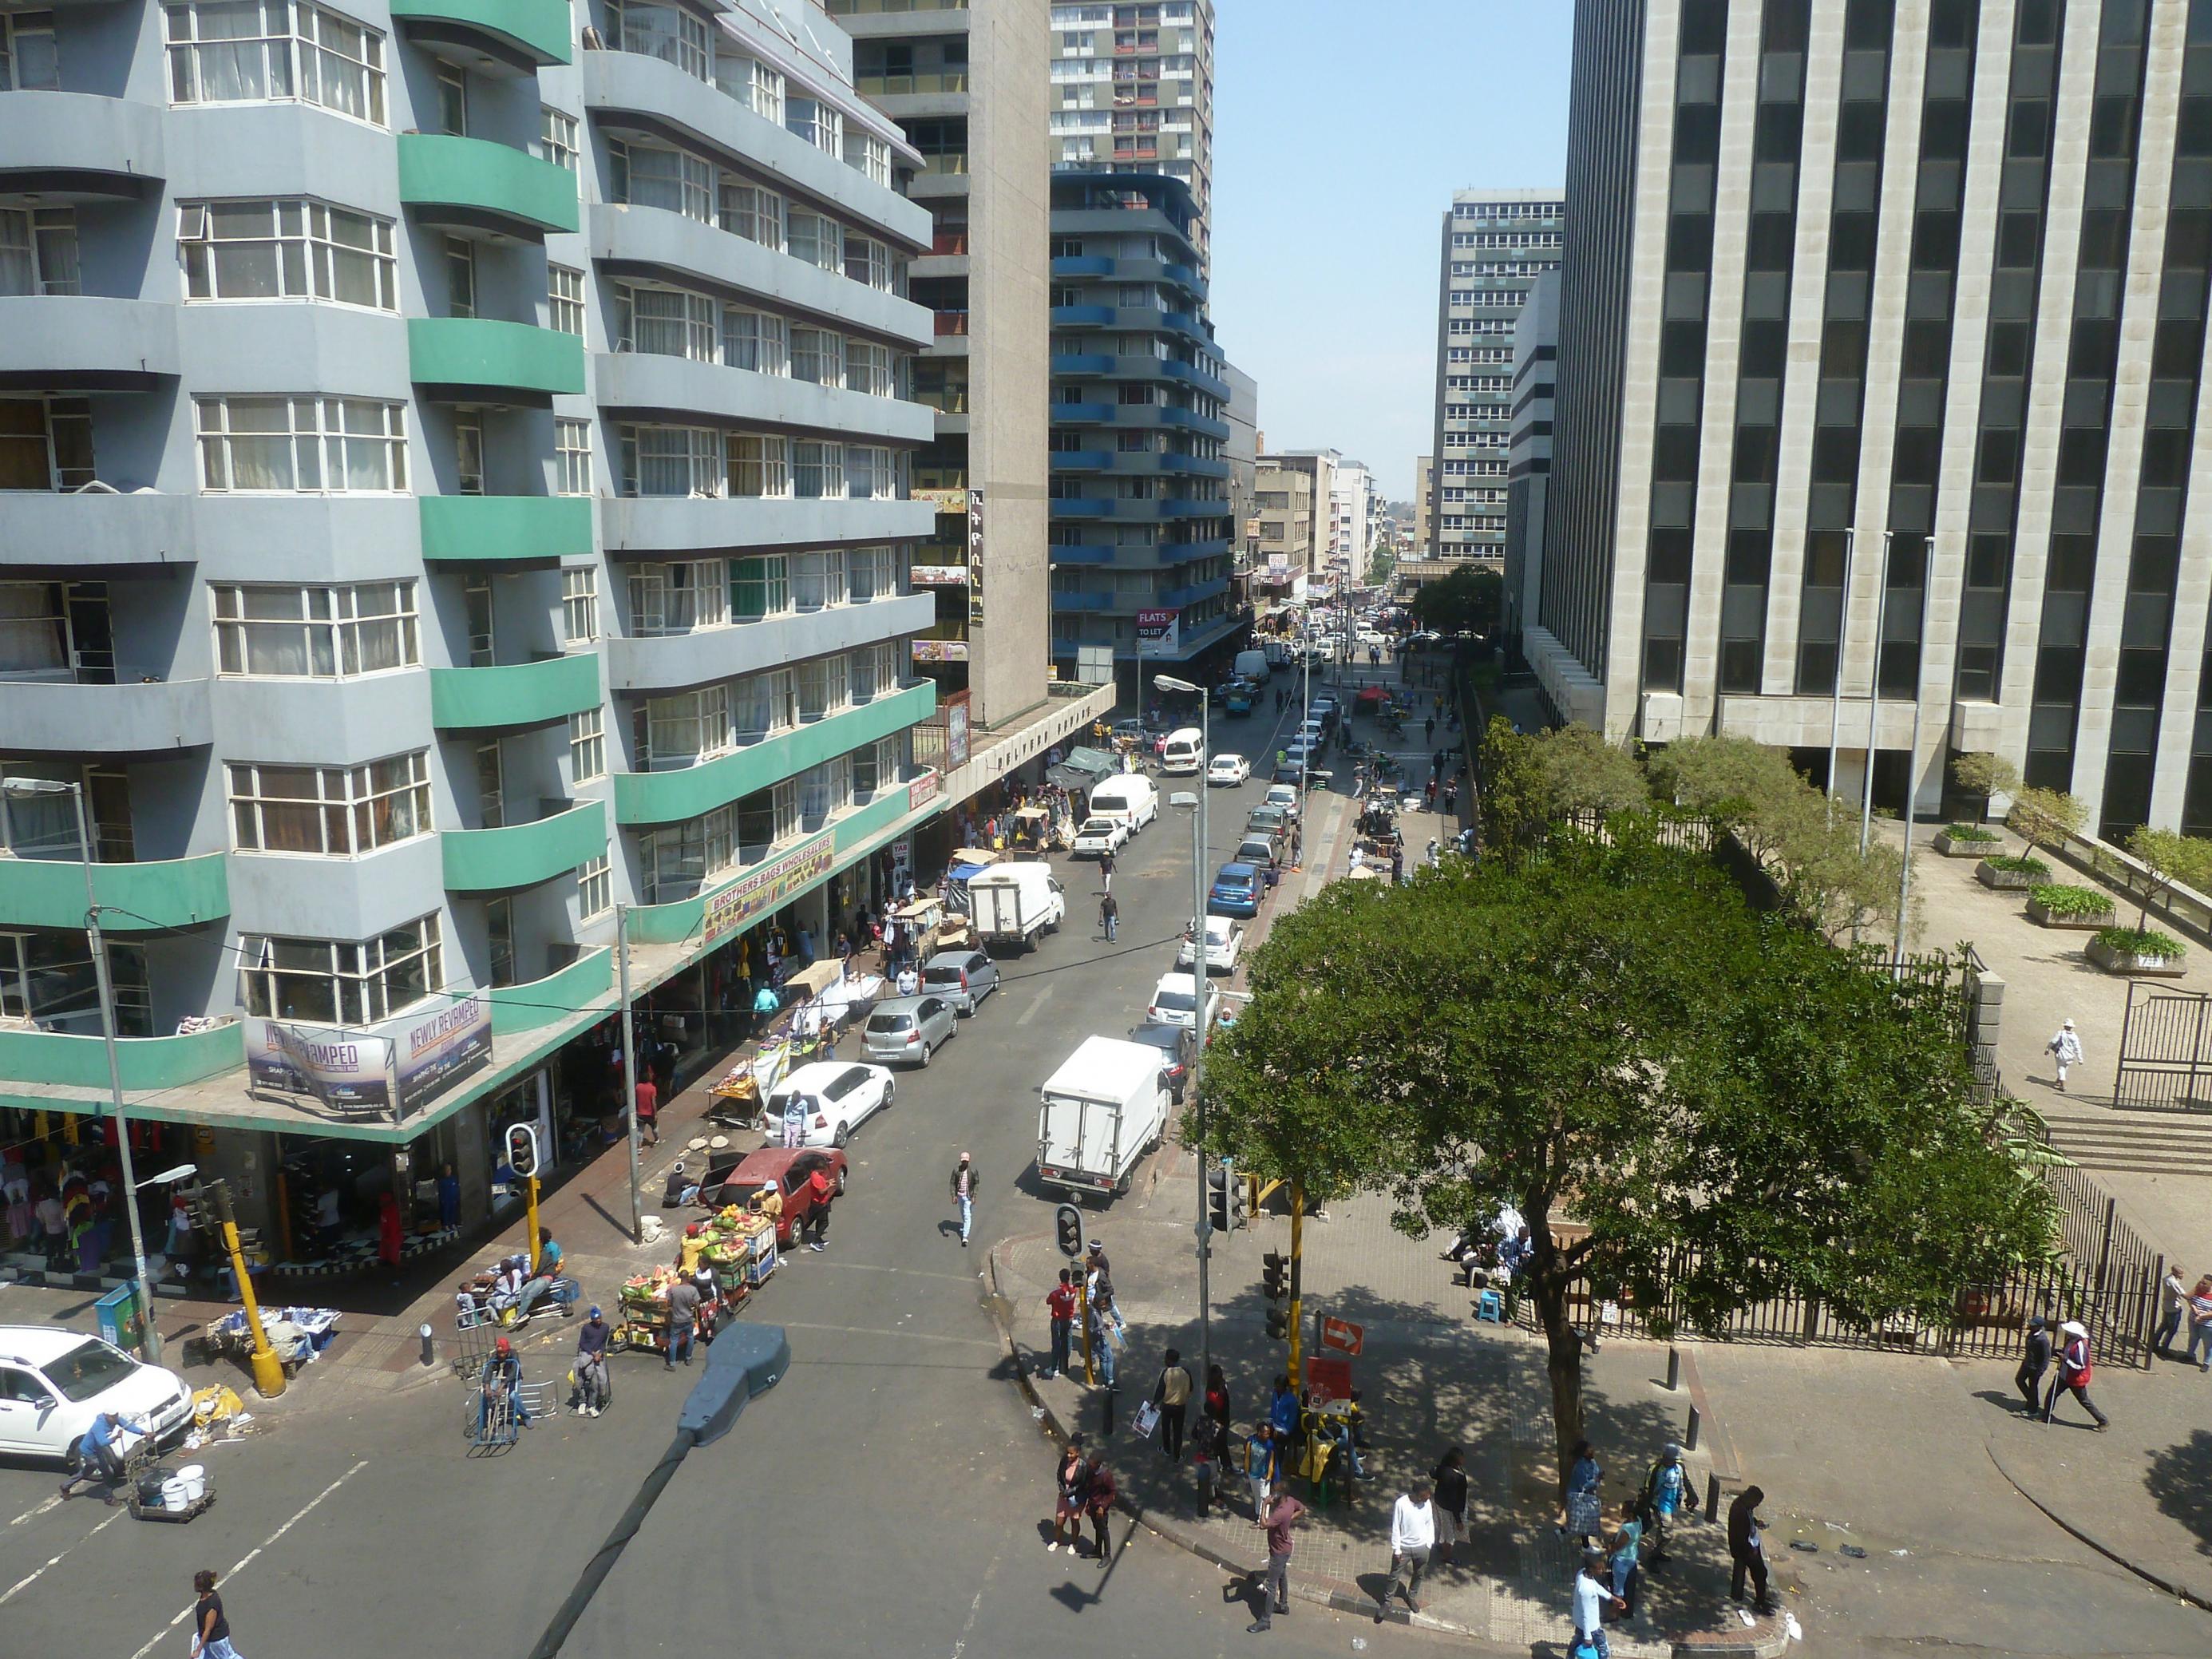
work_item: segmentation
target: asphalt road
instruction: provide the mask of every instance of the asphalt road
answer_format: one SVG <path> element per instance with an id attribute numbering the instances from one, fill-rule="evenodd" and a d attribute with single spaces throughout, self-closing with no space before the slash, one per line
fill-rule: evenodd
<path id="1" fill-rule="evenodd" d="M 885 1656 L 1210 1654 L 1253 1647 L 1245 1609 L 1224 1604 L 1223 1574 L 1116 1518 L 1107 1565 L 1044 1552 L 1054 1453 L 1008 1376 L 978 1278 L 988 1240 L 1050 1225 L 1050 1199 L 1033 1184 L 1036 1085 L 1086 1035 L 1126 1031 L 1172 957 L 1191 895 L 1189 830 L 1166 811 L 1118 863 L 1119 941 L 1099 937 L 1096 870 L 1065 863 L 1070 925 L 1036 951 L 1005 961 L 1006 984 L 929 1068 L 902 1076 L 896 1104 L 854 1133 L 853 1180 L 823 1255 L 797 1252 L 750 1307 L 788 1330 L 794 1365 L 720 1443 L 693 1453 L 667 1486 L 563 1650 L 586 1656 L 712 1651 Z M 219 1502 L 189 1527 L 140 1522 L 88 1497 L 55 1504 L 53 1474 L 0 1467 L 0 1626 L 7 1651 L 182 1656 L 192 1571 L 218 1568 L 242 1653 L 526 1655 L 667 1443 L 690 1375 L 635 1354 L 617 1360 L 613 1410 L 596 1421 L 561 1415 L 536 1427 L 505 1457 L 469 1459 L 459 1431 L 466 1390 L 450 1383 L 284 1413 L 268 1434 L 207 1453 Z M 1360 1641 L 1435 1649 L 1436 1638 L 1300 1606 L 1266 1638 L 1270 1651 L 1338 1654 Z M 946 1179 L 959 1151 L 971 1151 L 982 1174 L 974 1249 L 959 1246 Z M 1262 782 L 1211 792 L 1210 855 L 1225 857 Z M 1273 755 L 1273 710 L 1247 721 L 1220 721 L 1217 745 Z M 1093 1223 L 1111 1247 L 1112 1211 Z"/>

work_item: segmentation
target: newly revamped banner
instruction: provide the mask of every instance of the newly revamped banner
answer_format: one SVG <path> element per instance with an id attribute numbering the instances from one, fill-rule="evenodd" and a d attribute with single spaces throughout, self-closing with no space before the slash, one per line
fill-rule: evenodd
<path id="1" fill-rule="evenodd" d="M 489 1062 L 491 1055 L 490 1004 L 484 995 L 472 994 L 441 1008 L 396 1022 L 394 1042 L 400 1115 L 402 1118 L 426 1104 L 434 1097 Z"/>
<path id="2" fill-rule="evenodd" d="M 250 1016 L 244 1020 L 250 1083 L 252 1086 L 310 1097 L 336 1111 L 386 1112 L 391 1109 L 395 1089 L 391 1039 L 374 1032 L 294 1024 Z"/>

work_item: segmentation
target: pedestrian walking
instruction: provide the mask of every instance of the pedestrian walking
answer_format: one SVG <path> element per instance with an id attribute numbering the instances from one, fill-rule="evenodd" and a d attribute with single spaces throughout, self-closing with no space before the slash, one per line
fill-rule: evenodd
<path id="1" fill-rule="evenodd" d="M 664 1369 L 672 1370 L 678 1360 L 688 1367 L 690 1362 L 702 1297 L 697 1285 L 690 1279 L 681 1279 L 667 1291 L 665 1300 L 668 1314 L 668 1341 Z"/>
<path id="2" fill-rule="evenodd" d="M 60 1498 L 68 1499 L 77 1485 L 104 1481 L 111 1487 L 106 1501 L 111 1507 L 120 1502 L 112 1489 L 125 1481 L 127 1474 L 115 1445 L 123 1430 L 144 1437 L 150 1431 L 144 1424 L 115 1413 L 104 1411 L 96 1413 L 78 1439 L 79 1466 L 77 1471 L 60 1485 Z"/>
<path id="3" fill-rule="evenodd" d="M 1573 1588 L 1572 1599 L 1576 1656 L 1589 1652 L 1598 1659 L 1610 1659 L 1610 1650 L 1603 1624 L 1606 1612 L 1626 1612 L 1626 1602 L 1606 1589 L 1598 1577 L 1605 1559 L 1595 1550 L 1585 1551 Z"/>
<path id="4" fill-rule="evenodd" d="M 805 1224 L 812 1236 L 806 1240 L 808 1249 L 818 1253 L 826 1251 L 826 1236 L 835 1195 L 826 1166 L 817 1165 L 808 1178 L 807 1186 L 811 1202 Z"/>
<path id="5" fill-rule="evenodd" d="M 1432 714 L 1425 720 L 1425 739 L 1432 742 L 1436 726 L 1435 717 Z"/>
<path id="6" fill-rule="evenodd" d="M 1640 1602 L 1641 1577 L 1638 1556 L 1644 1526 L 1638 1516 L 1636 1502 L 1632 1499 L 1622 1502 L 1620 1525 L 1612 1542 L 1607 1559 L 1613 1595 L 1623 1601 L 1625 1619 L 1635 1620 Z"/>
<path id="7" fill-rule="evenodd" d="M 1754 1513 L 1765 1495 L 1762 1489 L 1755 1485 L 1747 1488 L 1733 1501 L 1727 1517 L 1728 1540 L 1732 1566 L 1730 1599 L 1742 1602 L 1746 1579 L 1748 1576 L 1753 1589 L 1755 1611 L 1765 1615 L 1775 1610 L 1768 1593 L 1768 1571 L 1760 1535 L 1765 1525 Z"/>
<path id="8" fill-rule="evenodd" d="M 1072 1269 L 1060 1269 L 1058 1284 L 1044 1297 L 1050 1322 L 1050 1364 L 1042 1375 L 1049 1379 L 1069 1370 L 1073 1326 L 1077 1300 Z"/>
<path id="9" fill-rule="evenodd" d="M 1404 857 L 1401 843 L 1393 847 L 1391 857 L 1391 878 L 1393 885 L 1402 884 L 1403 879 Z"/>
<path id="10" fill-rule="evenodd" d="M 787 1097 L 781 1121 L 781 1146 L 787 1149 L 803 1147 L 805 1125 L 809 1109 L 809 1097 L 802 1091 L 795 1090 Z"/>
<path id="11" fill-rule="evenodd" d="M 1102 891 L 1110 896 L 1111 884 L 1115 867 L 1114 854 L 1109 850 L 1101 854 L 1099 866 L 1103 882 Z"/>
<path id="12" fill-rule="evenodd" d="M 1093 1455 L 1088 1467 L 1088 1481 L 1084 1501 L 1093 1530 L 1095 1559 L 1101 1567 L 1106 1565 L 1110 1554 L 1109 1527 L 1111 1510 L 1117 1494 L 1115 1480 L 1101 1452 Z"/>
<path id="13" fill-rule="evenodd" d="M 2200 1277 L 2192 1291 L 2191 1297 L 2188 1357 L 2199 1362 L 2200 1370 L 2212 1370 L 2212 1274 Z"/>
<path id="14" fill-rule="evenodd" d="M 1216 1461 L 1225 1464 L 1231 1443 L 1230 1425 L 1232 1407 L 1224 1375 L 1219 1364 L 1211 1364 L 1207 1370 L 1201 1403 L 1201 1414 L 1204 1424 L 1209 1425 Z"/>
<path id="15" fill-rule="evenodd" d="M 646 1137 L 647 1146 L 658 1146 L 657 1114 L 659 1094 L 659 1089 L 649 1074 L 641 1074 L 635 1084 L 635 1091 L 636 1119 L 640 1133 Z"/>
<path id="16" fill-rule="evenodd" d="M 1439 1566 L 1449 1565 L 1451 1550 L 1465 1534 L 1468 1482 L 1460 1447 L 1449 1446 L 1431 1474 L 1436 1532 L 1435 1564 Z"/>
<path id="17" fill-rule="evenodd" d="M 1603 1474 L 1590 1442 L 1585 1438 L 1576 1443 L 1566 1489 L 1565 1534 L 1581 1541 L 1586 1548 L 1593 1545 L 1601 1528 L 1599 1487 Z"/>
<path id="18" fill-rule="evenodd" d="M 611 1399 L 605 1358 L 612 1329 L 597 1304 L 591 1306 L 587 1320 L 580 1330 L 574 1367 L 574 1407 L 580 1415 L 594 1418 L 601 1414 Z"/>
<path id="19" fill-rule="evenodd" d="M 1181 1461 L 1188 1410 L 1194 1383 L 1190 1370 L 1182 1363 L 1179 1351 L 1171 1347 L 1164 1353 L 1163 1367 L 1150 1401 L 1159 1413 L 1159 1430 L 1162 1454 L 1170 1462 Z"/>
<path id="20" fill-rule="evenodd" d="M 2045 1319 L 2037 1316 L 2029 1321 L 2021 1362 L 2015 1373 L 2014 1384 L 2026 1401 L 2027 1412 L 2032 1417 L 2041 1411 L 2044 1377 L 2050 1366 L 2053 1346 Z"/>
<path id="21" fill-rule="evenodd" d="M 1082 1521 L 1089 1483 L 1089 1465 L 1084 1453 L 1082 1436 L 1073 1436 L 1063 1449 L 1056 1470 L 1053 1536 L 1047 1553 L 1056 1553 L 1065 1540 L 1073 1554 L 1079 1552 Z"/>
<path id="22" fill-rule="evenodd" d="M 1666 1559 L 1666 1544 L 1677 1513 L 1694 1513 L 1698 1504 L 1682 1462 L 1682 1447 L 1670 1441 L 1663 1447 L 1662 1456 L 1650 1468 L 1642 1488 L 1642 1515 L 1650 1551 L 1647 1564 L 1656 1568 Z"/>
<path id="23" fill-rule="evenodd" d="M 2046 1045 L 2046 1049 L 2054 1058 L 2056 1074 L 2056 1086 L 2060 1092 L 2065 1092 L 2068 1073 L 2070 1067 L 2081 1064 L 2084 1058 L 2084 1052 L 2073 1020 L 2068 1018 Z"/>
<path id="24" fill-rule="evenodd" d="M 2180 1263 L 2170 1263 L 2160 1285 L 2161 1313 L 2153 1337 L 2153 1348 L 2162 1357 L 2172 1358 L 2172 1345 L 2186 1317 L 2190 1304 L 2190 1288 Z"/>
<path id="25" fill-rule="evenodd" d="M 1419 1480 L 1396 1500 L 1392 1511 L 1390 1540 L 1392 1564 L 1389 1581 L 1377 1600 L 1376 1623 L 1382 1622 L 1388 1609 L 1389 1597 L 1394 1591 L 1402 1596 L 1410 1612 L 1420 1611 L 1417 1591 L 1437 1539 L 1431 1487 L 1426 1480 Z"/>
<path id="26" fill-rule="evenodd" d="M 1267 1533 L 1267 1559 L 1258 1584 L 1260 1603 L 1255 1621 L 1248 1626 L 1248 1633 L 1264 1633 L 1270 1629 L 1273 1614 L 1287 1614 L 1287 1573 L 1293 1550 L 1291 1529 L 1306 1513 L 1305 1506 L 1286 1492 L 1276 1491 L 1267 1498 L 1255 1523 Z"/>
<path id="27" fill-rule="evenodd" d="M 2062 1392 L 2071 1394 L 2094 1419 L 2094 1431 L 2103 1432 L 2109 1427 L 2109 1420 L 2091 1399 L 2087 1389 L 2093 1376 L 2093 1363 L 2087 1332 L 2081 1322 L 2070 1321 L 2063 1323 L 2057 1356 L 2057 1375 L 2045 1404 L 2043 1420 L 2047 1424 L 2052 1421 L 2056 1403 Z"/>
<path id="28" fill-rule="evenodd" d="M 1455 781 L 1446 784 L 1443 792 L 1443 811 L 1446 817 L 1455 817 L 1458 795 L 1458 783 Z"/>
<path id="29" fill-rule="evenodd" d="M 1272 1424 L 1262 1422 L 1246 1442 L 1246 1477 L 1250 1491 L 1254 1517 L 1260 1520 L 1268 1496 L 1279 1480 L 1281 1468 L 1281 1452 Z"/>
<path id="30" fill-rule="evenodd" d="M 1118 902 L 1109 890 L 1102 898 L 1100 910 L 1102 931 L 1107 942 L 1111 943 L 1117 939 Z"/>
<path id="31" fill-rule="evenodd" d="M 192 1613 L 193 1637 L 191 1652 L 191 1659 L 241 1659 L 231 1641 L 231 1633 L 221 1595 L 216 1588 L 218 1576 L 214 1569 L 202 1569 L 196 1572 L 193 1580 L 196 1601 Z"/>
<path id="32" fill-rule="evenodd" d="M 969 1153 L 962 1151 L 950 1176 L 950 1194 L 957 1211 L 960 1243 L 964 1249 L 969 1246 L 974 1199 L 977 1186 L 977 1170 Z"/>

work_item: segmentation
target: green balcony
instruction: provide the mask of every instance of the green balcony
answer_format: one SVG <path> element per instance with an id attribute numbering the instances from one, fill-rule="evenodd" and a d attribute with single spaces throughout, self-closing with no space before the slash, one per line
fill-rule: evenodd
<path id="1" fill-rule="evenodd" d="M 389 9 L 410 40 L 432 49 L 455 48 L 465 55 L 454 59 L 478 70 L 481 58 L 487 53 L 511 70 L 527 72 L 573 61 L 569 39 L 571 12 L 562 0 L 392 0 Z"/>
<path id="2" fill-rule="evenodd" d="M 563 558 L 588 556 L 592 550 L 592 500 L 584 496 L 482 495 L 428 495 L 419 501 L 422 552 L 425 562 L 468 564 L 549 562 Z"/>
<path id="3" fill-rule="evenodd" d="M 765 789 L 809 768 L 904 729 L 929 716 L 935 709 L 936 687 L 924 681 L 699 764 L 677 770 L 618 774 L 615 778 L 617 821 L 627 826 L 681 822 Z"/>
<path id="4" fill-rule="evenodd" d="M 225 854 L 216 852 L 175 860 L 97 864 L 94 882 L 106 931 L 116 933 L 153 932 L 204 923 L 228 915 L 230 908 Z M 0 927 L 82 929 L 87 918 L 82 865 L 76 861 L 0 858 Z"/>
<path id="5" fill-rule="evenodd" d="M 566 968 L 541 980 L 489 990 L 494 1036 L 505 1036 L 532 1030 L 562 1020 L 569 1011 L 586 1008 L 611 992 L 614 978 L 612 950 L 603 948 L 583 956 Z"/>
<path id="6" fill-rule="evenodd" d="M 98 1036 L 4 1030 L 0 1036 L 0 1100 L 51 1109 L 56 1103 L 52 1098 L 10 1093 L 26 1085 L 106 1092 L 109 1085 L 104 1043 Z M 188 1035 L 118 1040 L 118 1065 L 126 1093 L 141 1094 L 188 1085 L 244 1067 L 243 1024 L 234 1022 Z"/>
<path id="7" fill-rule="evenodd" d="M 513 234 L 534 242 L 548 233 L 574 234 L 580 226 L 576 173 L 514 147 L 485 140 L 438 134 L 409 133 L 398 137 L 400 198 L 421 222 Z"/>
<path id="8" fill-rule="evenodd" d="M 580 394 L 585 387 L 583 345 L 580 337 L 531 325 L 477 318 L 414 318 L 408 322 L 410 379 L 437 400 L 548 405 L 555 394 Z"/>
<path id="9" fill-rule="evenodd" d="M 573 872 L 586 862 L 600 857 L 607 850 L 605 801 L 587 800 L 536 822 L 471 830 L 447 830 L 441 836 L 445 887 L 449 890 L 468 892 L 501 891 L 526 887 Z"/>
<path id="10" fill-rule="evenodd" d="M 443 730 L 504 730 L 549 725 L 601 704 L 599 653 L 586 652 L 515 665 L 433 669 L 431 675 L 433 725 Z"/>

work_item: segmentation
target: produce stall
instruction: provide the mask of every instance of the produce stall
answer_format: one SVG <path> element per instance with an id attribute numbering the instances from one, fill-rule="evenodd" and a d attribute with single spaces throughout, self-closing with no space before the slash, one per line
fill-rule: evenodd
<path id="1" fill-rule="evenodd" d="M 620 1291 L 619 1319 L 609 1340 L 611 1352 L 641 1349 L 665 1353 L 669 1342 L 668 1293 L 676 1285 L 703 1268 L 713 1275 L 713 1295 L 703 1295 L 697 1314 L 697 1331 L 708 1339 L 734 1314 L 735 1309 L 775 1273 L 779 1259 L 775 1227 L 766 1217 L 732 1205 L 703 1223 L 687 1228 L 679 1246 L 679 1263 L 654 1268 L 626 1280 Z"/>

